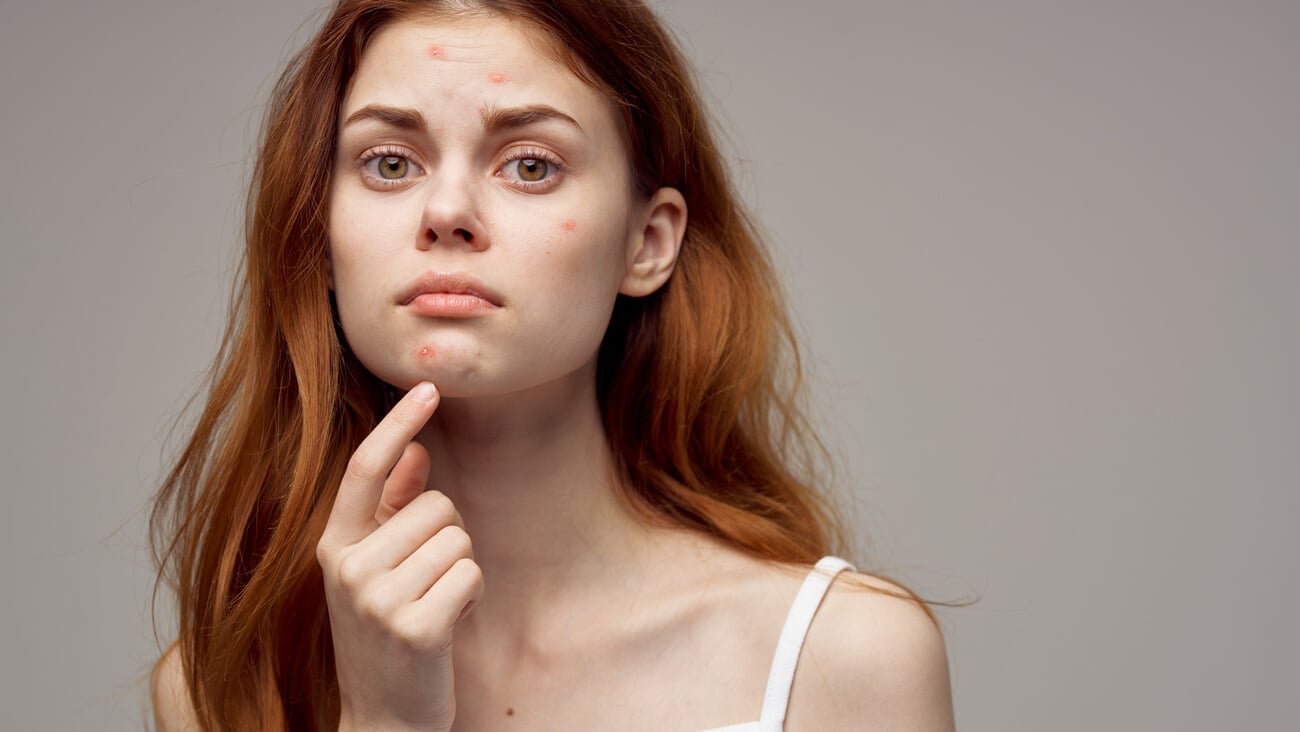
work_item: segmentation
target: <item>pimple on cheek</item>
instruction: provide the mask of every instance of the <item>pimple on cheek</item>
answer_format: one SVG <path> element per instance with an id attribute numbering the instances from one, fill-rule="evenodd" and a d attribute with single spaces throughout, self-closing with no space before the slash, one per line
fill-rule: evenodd
<path id="1" fill-rule="evenodd" d="M 509 78 L 505 73 L 499 72 L 490 72 L 487 77 L 490 82 L 494 84 L 503 84 L 508 82 Z"/>
<path id="2" fill-rule="evenodd" d="M 577 226 L 576 220 L 572 219 L 566 219 L 560 224 L 560 228 L 567 232 L 572 232 L 576 230 Z"/>
<path id="3" fill-rule="evenodd" d="M 443 47 L 436 45 L 432 45 L 427 48 L 427 54 L 430 58 L 437 59 L 441 59 L 445 58 L 445 53 Z"/>

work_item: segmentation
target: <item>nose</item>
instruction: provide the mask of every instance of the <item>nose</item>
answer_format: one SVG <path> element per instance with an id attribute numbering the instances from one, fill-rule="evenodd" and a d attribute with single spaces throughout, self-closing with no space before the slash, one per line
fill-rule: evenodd
<path id="1" fill-rule="evenodd" d="M 437 245 L 457 247 L 479 252 L 489 246 L 487 231 L 480 218 L 474 184 L 468 175 L 456 173 L 450 165 L 443 165 L 437 174 L 438 180 L 432 191 L 424 209 L 419 246 L 424 251 Z M 461 170 L 470 170 L 469 166 L 463 166 Z"/>

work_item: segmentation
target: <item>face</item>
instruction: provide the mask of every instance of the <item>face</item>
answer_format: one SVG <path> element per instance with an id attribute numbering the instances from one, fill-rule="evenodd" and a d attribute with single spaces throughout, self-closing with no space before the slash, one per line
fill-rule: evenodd
<path id="1" fill-rule="evenodd" d="M 538 51 L 525 29 L 504 19 L 474 15 L 447 20 L 405 20 L 386 26 L 370 41 L 341 106 L 337 156 L 329 198 L 330 274 L 344 335 L 360 362 L 378 378 L 403 389 L 431 379 L 447 398 L 505 394 L 590 372 L 618 292 L 643 295 L 644 258 L 655 255 L 645 236 L 655 205 L 632 191 L 630 168 L 611 101 Z"/>

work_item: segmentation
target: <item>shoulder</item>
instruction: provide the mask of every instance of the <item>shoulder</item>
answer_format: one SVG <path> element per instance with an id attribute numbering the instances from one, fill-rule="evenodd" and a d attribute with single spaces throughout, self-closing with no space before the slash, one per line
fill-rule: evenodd
<path id="1" fill-rule="evenodd" d="M 814 729 L 930 730 L 946 732 L 955 729 L 947 655 L 942 634 L 927 612 L 899 586 L 872 575 L 845 571 L 839 574 L 817 612 L 804 644 L 789 703 L 788 729 Z"/>
<path id="2" fill-rule="evenodd" d="M 178 645 L 173 644 L 162 656 L 155 665 L 152 674 L 152 697 L 155 721 L 160 732 L 192 732 L 200 729 L 189 695 L 189 690 Z"/>

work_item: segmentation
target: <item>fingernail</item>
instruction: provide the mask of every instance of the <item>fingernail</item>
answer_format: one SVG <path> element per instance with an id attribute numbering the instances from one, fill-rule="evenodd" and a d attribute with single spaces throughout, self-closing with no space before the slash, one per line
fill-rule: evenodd
<path id="1" fill-rule="evenodd" d="M 436 395 L 436 388 L 432 383 L 426 382 L 422 382 L 412 389 L 410 393 L 413 399 L 419 403 L 426 404 L 432 402 Z"/>

